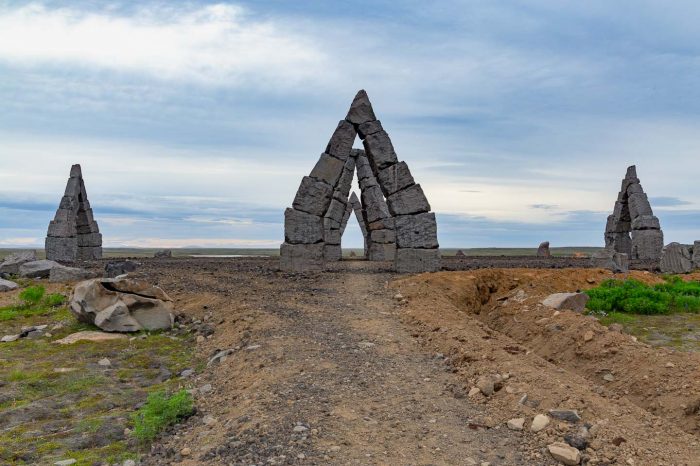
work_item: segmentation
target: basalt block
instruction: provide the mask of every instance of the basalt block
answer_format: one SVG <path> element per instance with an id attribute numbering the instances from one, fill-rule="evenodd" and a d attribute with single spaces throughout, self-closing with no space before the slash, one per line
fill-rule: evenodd
<path id="1" fill-rule="evenodd" d="M 676 242 L 672 242 L 664 247 L 660 261 L 660 268 L 662 273 L 680 274 L 692 272 L 693 266 L 692 257 L 688 246 Z"/>
<path id="2" fill-rule="evenodd" d="M 291 272 L 309 272 L 320 271 L 324 269 L 324 251 L 325 247 L 324 243 L 308 244 L 294 244 L 282 243 L 280 250 L 280 266 L 281 270 Z"/>
<path id="3" fill-rule="evenodd" d="M 663 247 L 663 233 L 659 230 L 639 230 L 641 231 L 632 230 L 632 259 L 647 260 L 660 260 Z"/>
<path id="4" fill-rule="evenodd" d="M 377 178 L 384 194 L 387 197 L 395 193 L 415 184 L 414 180 L 406 163 L 404 162 L 400 162 L 378 171 Z"/>
<path id="5" fill-rule="evenodd" d="M 50 237 L 50 236 L 45 239 L 45 246 L 46 256 L 50 257 L 54 260 L 64 262 L 73 262 L 79 258 L 77 258 L 78 252 L 77 237 L 69 237 L 65 238 L 59 237 Z"/>
<path id="6" fill-rule="evenodd" d="M 324 182 L 332 187 L 335 187 L 343 172 L 345 162 L 339 159 L 324 153 L 320 157 L 310 174 L 310 177 L 318 181 Z"/>
<path id="7" fill-rule="evenodd" d="M 430 206 L 419 183 L 405 189 L 387 197 L 387 205 L 392 216 L 396 216 L 421 213 L 430 211 Z"/>
<path id="8" fill-rule="evenodd" d="M 695 241 L 693 246 L 693 250 L 692 259 L 694 269 L 699 269 L 700 267 L 700 241 Z"/>
<path id="9" fill-rule="evenodd" d="M 633 194 L 630 194 L 628 202 L 629 204 L 629 209 L 631 217 L 633 220 L 639 217 L 644 216 L 652 216 L 653 214 L 651 207 L 646 194 L 642 193 L 637 193 Z"/>
<path id="10" fill-rule="evenodd" d="M 438 248 L 437 233 L 437 226 L 434 212 L 412 215 L 401 215 L 395 217 L 396 237 L 397 246 L 400 248 L 414 248 L 429 249 Z"/>
<path id="11" fill-rule="evenodd" d="M 330 139 L 325 152 L 343 161 L 344 161 L 349 157 L 352 146 L 356 137 L 357 133 L 353 125 L 347 121 L 341 120 Z"/>
<path id="12" fill-rule="evenodd" d="M 370 101 L 367 94 L 364 90 L 359 90 L 353 101 L 346 117 L 346 120 L 356 126 L 367 122 L 377 120 Z"/>
<path id="13" fill-rule="evenodd" d="M 341 223 L 346 209 L 346 204 L 335 199 L 333 199 L 330 203 L 329 207 L 325 215 L 326 218 L 330 218 L 334 220 L 339 223 Z"/>
<path id="14" fill-rule="evenodd" d="M 330 185 L 324 182 L 317 181 L 308 176 L 303 178 L 292 205 L 294 209 L 322 217 L 325 213 L 328 207 L 332 197 L 333 189 Z"/>
<path id="15" fill-rule="evenodd" d="M 389 210 L 379 187 L 377 185 L 366 189 L 361 194 L 363 207 L 365 212 L 366 222 L 371 223 L 384 218 L 390 217 Z"/>
<path id="16" fill-rule="evenodd" d="M 381 123 L 378 119 L 374 121 L 370 121 L 359 125 L 358 128 L 358 134 L 361 139 L 365 139 L 369 135 L 376 133 L 383 130 Z"/>
<path id="17" fill-rule="evenodd" d="M 341 260 L 342 256 L 342 247 L 338 244 L 325 244 L 324 249 L 324 259 L 327 261 L 337 261 Z"/>
<path id="18" fill-rule="evenodd" d="M 637 217 L 632 221 L 631 226 L 631 230 L 660 230 L 660 224 L 659 220 L 656 216 L 650 215 L 643 215 Z"/>
<path id="19" fill-rule="evenodd" d="M 383 169 L 398 162 L 397 156 L 391 141 L 386 131 L 383 130 L 369 135 L 362 141 L 369 160 L 374 172 Z"/>
<path id="20" fill-rule="evenodd" d="M 381 230 L 375 230 L 370 232 L 370 238 L 371 242 L 376 243 L 386 243 L 384 244 L 392 243 L 396 243 L 396 233 L 394 230 L 385 229 Z"/>
<path id="21" fill-rule="evenodd" d="M 373 261 L 391 261 L 395 259 L 396 249 L 396 243 L 376 243 L 370 242 L 368 248 L 368 260 Z"/>
<path id="22" fill-rule="evenodd" d="M 290 208 L 285 209 L 285 242 L 292 244 L 312 244 L 324 241 L 324 228 L 323 219 L 318 216 Z"/>
<path id="23" fill-rule="evenodd" d="M 537 257 L 542 257 L 546 258 L 551 257 L 550 246 L 550 245 L 549 241 L 545 241 L 541 243 L 540 244 L 537 250 Z"/>
<path id="24" fill-rule="evenodd" d="M 438 271 L 441 266 L 439 249 L 426 249 L 404 248 L 398 248 L 396 251 L 395 268 L 397 272 L 404 273 L 418 273 L 423 272 Z"/>

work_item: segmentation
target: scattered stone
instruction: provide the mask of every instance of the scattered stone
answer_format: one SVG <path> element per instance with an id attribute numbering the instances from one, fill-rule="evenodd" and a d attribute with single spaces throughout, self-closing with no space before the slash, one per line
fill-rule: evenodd
<path id="1" fill-rule="evenodd" d="M 545 241 L 539 244 L 537 251 L 537 257 L 543 257 L 547 258 L 551 257 L 550 246 L 550 245 L 549 241 Z"/>
<path id="2" fill-rule="evenodd" d="M 189 447 L 184 447 L 180 452 L 180 454 L 185 457 L 186 457 L 191 455 L 192 451 Z"/>
<path id="3" fill-rule="evenodd" d="M 663 248 L 660 263 L 660 269 L 662 273 L 677 274 L 682 274 L 691 272 L 693 269 L 693 265 L 692 258 L 689 247 L 676 242 L 672 242 Z"/>
<path id="4" fill-rule="evenodd" d="M 111 365 L 111 361 L 107 358 L 103 358 L 98 361 L 98 365 L 104 367 L 110 367 Z"/>
<path id="5" fill-rule="evenodd" d="M 585 310 L 585 306 L 589 299 L 588 295 L 584 293 L 556 293 L 549 296 L 541 302 L 542 304 L 553 309 L 564 310 L 571 310 L 577 312 L 582 312 Z"/>
<path id="6" fill-rule="evenodd" d="M 468 395 L 470 398 L 480 393 L 482 393 L 481 392 L 480 388 L 476 387 L 472 387 L 468 393 Z"/>
<path id="7" fill-rule="evenodd" d="M 171 299 L 161 288 L 152 285 L 142 280 L 131 279 L 126 277 L 94 279 L 79 283 L 75 288 L 70 298 L 70 309 L 79 321 L 93 324 L 104 330 L 112 332 L 131 332 L 143 330 L 170 329 L 174 325 L 173 304 Z"/>
<path id="8" fill-rule="evenodd" d="M 604 380 L 608 382 L 612 382 L 615 380 L 614 376 L 610 373 L 606 373 L 603 377 Z"/>
<path id="9" fill-rule="evenodd" d="M 210 426 L 215 424 L 219 421 L 213 416 L 211 415 L 207 415 L 203 417 L 202 421 L 204 425 Z"/>
<path id="10" fill-rule="evenodd" d="M 15 275 L 19 274 L 19 268 L 23 263 L 32 262 L 37 260 L 36 252 L 33 250 L 16 251 L 8 255 L 4 259 L 0 264 L 0 274 L 6 274 Z"/>
<path id="11" fill-rule="evenodd" d="M 203 394 L 211 392 L 213 389 L 212 385 L 210 384 L 206 384 L 198 388 L 198 392 Z"/>
<path id="12" fill-rule="evenodd" d="M 67 460 L 62 460 L 54 462 L 53 464 L 56 466 L 69 466 L 74 464 L 77 463 L 77 460 L 73 459 L 65 459 Z"/>
<path id="13" fill-rule="evenodd" d="M 223 362 L 227 356 L 233 353 L 235 351 L 232 349 L 226 349 L 228 350 L 223 350 L 218 352 L 208 361 L 207 365 L 209 368 L 209 366 Z"/>
<path id="14" fill-rule="evenodd" d="M 539 432 L 546 428 L 549 425 L 550 421 L 549 417 L 543 414 L 537 414 L 534 418 L 530 428 L 531 432 Z"/>
<path id="15" fill-rule="evenodd" d="M 131 459 L 126 459 L 122 464 L 122 466 L 136 466 L 136 462 L 135 461 Z"/>
<path id="16" fill-rule="evenodd" d="M 55 341 L 52 343 L 61 344 L 72 344 L 81 341 L 101 342 L 119 339 L 127 339 L 127 336 L 121 334 L 117 334 L 95 331 L 81 331 L 69 335 L 61 339 Z"/>
<path id="17" fill-rule="evenodd" d="M 594 335 L 593 331 L 589 331 L 591 330 L 585 332 L 583 337 L 584 341 L 584 342 L 588 342 L 592 340 L 594 336 Z"/>
<path id="18" fill-rule="evenodd" d="M 182 379 L 188 378 L 194 375 L 195 371 L 192 369 L 188 369 L 190 368 L 186 369 L 185 369 L 179 374 L 180 378 L 184 378 Z"/>
<path id="19" fill-rule="evenodd" d="M 569 445 L 581 451 L 585 450 L 588 446 L 588 439 L 583 436 L 576 434 L 567 434 L 564 438 L 565 442 Z"/>
<path id="20" fill-rule="evenodd" d="M 576 410 L 550 410 L 549 415 L 553 418 L 560 420 L 563 420 L 568 422 L 575 423 L 580 422 L 581 418 Z"/>
<path id="21" fill-rule="evenodd" d="M 523 418 L 515 418 L 508 421 L 507 422 L 507 427 L 512 430 L 519 431 L 523 430 L 525 419 Z"/>
<path id="22" fill-rule="evenodd" d="M 0 292 L 4 292 L 13 290 L 18 288 L 20 286 L 14 282 L 0 278 Z"/>
<path id="23" fill-rule="evenodd" d="M 495 385 L 493 379 L 490 377 L 480 377 L 476 383 L 476 387 L 480 390 L 482 394 L 486 396 L 490 396 L 494 394 L 495 390 Z"/>
<path id="24" fill-rule="evenodd" d="M 96 277 L 95 273 L 85 269 L 70 267 L 55 267 L 50 270 L 49 277 L 49 281 L 54 282 L 66 282 L 81 281 Z"/>
<path id="25" fill-rule="evenodd" d="M 172 256 L 172 251 L 169 249 L 165 249 L 157 251 L 154 254 L 154 258 L 171 258 Z"/>
<path id="26" fill-rule="evenodd" d="M 52 268 L 62 268 L 63 266 L 58 263 L 51 260 L 38 260 L 36 261 L 23 263 L 19 268 L 19 275 L 24 278 L 49 278 Z"/>
<path id="27" fill-rule="evenodd" d="M 19 339 L 20 337 L 19 333 L 14 335 L 6 335 L 1 338 L 0 341 L 1 342 L 5 343 L 6 342 L 13 342 Z"/>
<path id="28" fill-rule="evenodd" d="M 50 222 L 45 242 L 46 259 L 67 262 L 74 262 L 78 260 L 93 260 L 102 258 L 102 236 L 93 215 L 87 196 L 80 165 L 72 165 L 64 195 L 56 212 L 54 219 Z"/>
<path id="29" fill-rule="evenodd" d="M 104 276 L 107 278 L 115 278 L 121 275 L 136 271 L 140 264 L 129 260 L 122 261 L 116 261 L 108 262 L 105 266 L 105 271 Z"/>
<path id="30" fill-rule="evenodd" d="M 302 425 L 297 425 L 293 427 L 293 432 L 297 433 L 301 433 L 307 431 L 308 429 L 306 426 Z"/>
<path id="31" fill-rule="evenodd" d="M 567 444 L 562 442 L 556 442 L 547 446 L 550 455 L 556 460 L 566 465 L 574 466 L 579 464 L 581 460 L 581 455 L 578 449 L 574 448 Z"/>

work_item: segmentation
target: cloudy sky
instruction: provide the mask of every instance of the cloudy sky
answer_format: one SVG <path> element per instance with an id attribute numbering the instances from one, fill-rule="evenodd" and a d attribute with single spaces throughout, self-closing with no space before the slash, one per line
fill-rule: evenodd
<path id="1" fill-rule="evenodd" d="M 283 238 L 283 211 L 291 202 L 301 177 L 308 174 L 358 89 L 365 88 L 400 157 L 408 163 L 438 215 L 440 245 L 447 247 L 534 246 L 546 239 L 557 245 L 601 245 L 605 218 L 611 209 L 627 166 L 634 163 L 669 242 L 700 240 L 700 188 L 697 169 L 700 150 L 700 5 L 697 1 L 591 0 L 585 2 L 542 0 L 347 1 L 125 2 L 0 2 L 0 247 L 40 245 L 61 196 L 72 163 L 82 163 L 88 193 L 107 246 L 146 246 L 277 247 Z M 361 246 L 359 231 L 354 224 L 344 238 L 344 247 Z"/>

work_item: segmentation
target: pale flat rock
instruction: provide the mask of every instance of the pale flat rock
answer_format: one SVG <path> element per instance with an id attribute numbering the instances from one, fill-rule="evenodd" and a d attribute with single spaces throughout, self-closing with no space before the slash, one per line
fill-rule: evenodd
<path id="1" fill-rule="evenodd" d="M 543 414 L 537 414 L 534 418 L 530 428 L 531 432 L 539 432 L 546 428 L 549 425 L 550 421 L 549 417 Z"/>
<path id="2" fill-rule="evenodd" d="M 127 339 L 128 337 L 122 334 L 102 332 L 98 331 L 79 331 L 81 332 L 74 333 L 53 342 L 57 344 L 72 344 L 81 341 L 85 341 L 100 342 L 114 340 Z"/>
<path id="3" fill-rule="evenodd" d="M 542 305 L 559 310 L 571 310 L 577 312 L 582 312 L 585 310 L 585 306 L 589 299 L 588 295 L 584 293 L 556 293 L 549 296 L 542 301 Z"/>
<path id="4" fill-rule="evenodd" d="M 16 283 L 9 280 L 1 279 L 0 277 L 0 292 L 4 292 L 13 290 L 18 288 L 19 287 Z"/>
<path id="5" fill-rule="evenodd" d="M 579 450 L 562 442 L 556 442 L 547 446 L 550 455 L 556 460 L 568 466 L 574 466 L 579 464 L 581 460 L 581 455 Z"/>

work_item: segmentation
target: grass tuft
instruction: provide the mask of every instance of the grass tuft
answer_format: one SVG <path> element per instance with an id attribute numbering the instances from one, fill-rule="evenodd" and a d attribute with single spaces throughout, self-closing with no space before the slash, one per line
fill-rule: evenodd
<path id="1" fill-rule="evenodd" d="M 132 415 L 132 419 L 134 422 L 134 428 L 133 435 L 142 442 L 147 442 L 152 440 L 164 429 L 180 420 L 188 417 L 194 412 L 192 395 L 183 389 L 168 397 L 164 392 L 154 392 L 149 395 L 145 404 L 137 412 Z"/>

